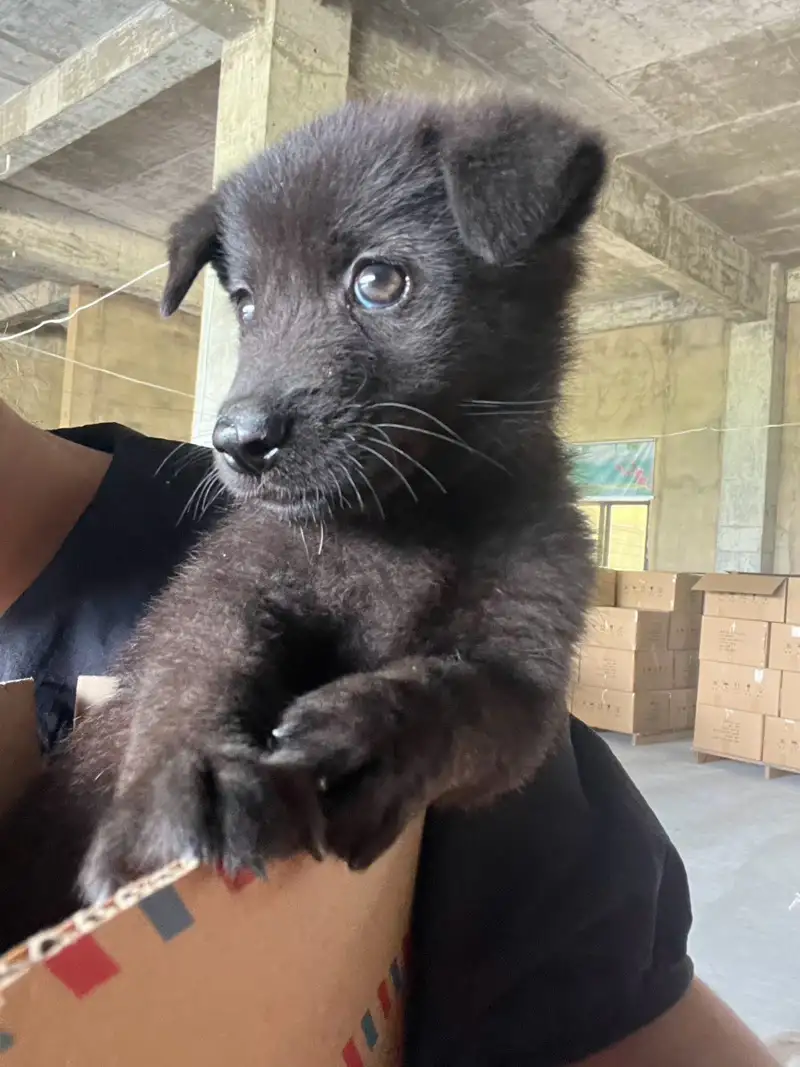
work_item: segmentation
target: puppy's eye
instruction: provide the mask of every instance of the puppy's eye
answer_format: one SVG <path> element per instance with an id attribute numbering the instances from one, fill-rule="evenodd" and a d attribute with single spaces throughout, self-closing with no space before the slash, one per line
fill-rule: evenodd
<path id="1" fill-rule="evenodd" d="M 373 310 L 391 307 L 407 294 L 409 286 L 409 277 L 401 268 L 386 262 L 374 262 L 360 268 L 354 275 L 351 287 L 353 297 L 364 309 Z"/>
<path id="2" fill-rule="evenodd" d="M 255 310 L 253 297 L 249 290 L 244 288 L 240 288 L 233 291 L 231 295 L 238 317 L 243 324 L 249 323 L 253 319 Z"/>

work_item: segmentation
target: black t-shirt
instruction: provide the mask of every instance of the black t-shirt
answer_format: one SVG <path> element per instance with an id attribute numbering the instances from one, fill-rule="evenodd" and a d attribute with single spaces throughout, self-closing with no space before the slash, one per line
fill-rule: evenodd
<path id="1" fill-rule="evenodd" d="M 691 917 L 685 872 L 680 859 L 656 819 L 604 742 L 579 721 L 571 722 L 571 742 L 551 758 L 532 785 L 479 812 L 431 813 L 426 824 L 413 920 L 405 1067 L 554 1067 L 579 1060 L 618 1041 L 671 1008 L 687 989 L 693 973 L 686 949 Z M 149 439 L 116 425 L 59 432 L 114 456 L 103 485 L 51 564 L 0 620 L 0 681 L 32 675 L 38 681 L 40 728 L 50 743 L 68 728 L 78 674 L 102 674 L 146 606 L 216 516 L 192 505 L 191 496 L 209 466 L 205 450 Z"/>

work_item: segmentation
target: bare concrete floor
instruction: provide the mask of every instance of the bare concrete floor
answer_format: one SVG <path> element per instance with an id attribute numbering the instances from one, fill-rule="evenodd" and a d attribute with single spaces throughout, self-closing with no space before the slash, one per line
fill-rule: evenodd
<path id="1" fill-rule="evenodd" d="M 761 768 L 726 761 L 696 765 L 688 741 L 632 747 L 628 738 L 604 735 L 678 847 L 689 873 L 695 918 L 690 947 L 698 975 L 714 988 L 764 1040 L 784 1031 L 800 1031 L 800 774 L 765 782 Z"/>

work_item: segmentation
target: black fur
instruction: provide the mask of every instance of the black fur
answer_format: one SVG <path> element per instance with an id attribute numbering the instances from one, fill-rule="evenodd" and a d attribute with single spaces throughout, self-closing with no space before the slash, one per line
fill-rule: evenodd
<path id="1" fill-rule="evenodd" d="M 80 878 L 85 898 L 96 901 L 138 873 L 187 853 L 237 869 L 304 848 L 337 854 L 355 867 L 367 865 L 392 843 L 410 817 L 432 803 L 481 804 L 531 778 L 564 729 L 570 657 L 580 633 L 592 574 L 588 538 L 575 504 L 554 419 L 568 356 L 567 301 L 579 275 L 579 234 L 604 175 L 604 152 L 597 138 L 533 102 L 495 99 L 447 105 L 403 99 L 351 105 L 287 137 L 228 181 L 173 231 L 163 311 L 173 313 L 203 265 L 211 262 L 238 308 L 252 303 L 253 315 L 241 326 L 240 363 L 224 412 L 241 407 L 286 418 L 292 431 L 272 470 L 258 478 L 218 466 L 237 506 L 156 603 L 120 664 L 121 689 L 113 707 L 79 726 L 65 769 L 75 803 L 102 815 Z M 352 296 L 352 278 L 362 260 L 396 263 L 410 278 L 408 294 L 392 308 L 365 311 Z"/>

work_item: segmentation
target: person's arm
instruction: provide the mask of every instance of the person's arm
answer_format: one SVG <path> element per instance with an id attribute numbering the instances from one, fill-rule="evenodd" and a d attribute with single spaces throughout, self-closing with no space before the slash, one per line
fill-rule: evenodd
<path id="1" fill-rule="evenodd" d="M 577 1067 L 777 1067 L 777 1062 L 762 1043 L 706 985 L 695 978 L 684 997 L 662 1017 L 610 1048 L 581 1062 Z"/>

